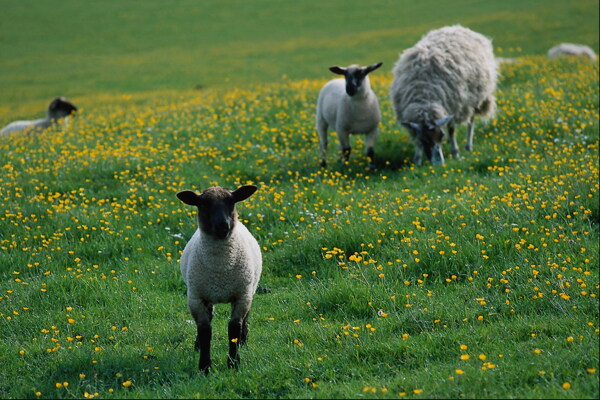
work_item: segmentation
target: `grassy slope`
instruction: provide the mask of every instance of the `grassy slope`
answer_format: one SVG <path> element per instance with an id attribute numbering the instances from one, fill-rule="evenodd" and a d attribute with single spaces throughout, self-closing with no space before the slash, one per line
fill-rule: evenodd
<path id="1" fill-rule="evenodd" d="M 207 90 L 201 99 L 193 92 L 168 99 L 120 97 L 99 113 L 81 114 L 68 131 L 17 137 L 2 143 L 2 265 L 3 286 L 0 321 L 3 371 L 0 392 L 6 396 L 79 397 L 92 392 L 104 397 L 341 397 L 484 397 L 595 397 L 598 393 L 598 92 L 598 64 L 565 60 L 554 63 L 531 57 L 504 68 L 499 94 L 499 116 L 491 125 L 479 127 L 475 152 L 440 168 L 410 166 L 411 146 L 395 125 L 384 92 L 390 81 L 383 76 L 372 79 L 381 99 L 384 117 L 377 172 L 366 173 L 361 140 L 354 139 L 356 152 L 347 168 L 318 169 L 311 106 L 322 80 L 256 87 L 251 90 Z M 238 374 L 224 369 L 227 306 L 217 307 L 214 332 L 215 372 L 208 380 L 195 373 L 196 356 L 190 350 L 193 338 L 176 259 L 194 229 L 193 212 L 174 197 L 176 190 L 219 184 L 230 188 L 246 182 L 257 182 L 261 191 L 239 207 L 242 217 L 264 248 L 265 268 L 262 284 L 272 292 L 258 295 L 253 310 L 251 339 Z"/>
<path id="2" fill-rule="evenodd" d="M 369 5 L 338 0 L 325 2 L 276 2 L 264 0 L 250 2 L 235 0 L 212 2 L 182 1 L 173 6 L 157 0 L 137 1 L 97 1 L 91 2 L 63 1 L 49 6 L 43 1 L 19 2 L 0 0 L 3 17 L 0 27 L 0 87 L 3 95 L 0 101 L 0 123 L 7 122 L 10 117 L 24 117 L 45 108 L 49 98 L 61 94 L 82 102 L 81 96 L 106 92 L 115 93 L 175 89 L 191 89 L 197 86 L 231 85 L 236 86 L 279 80 L 285 75 L 293 79 L 327 77 L 327 66 L 337 64 L 385 62 L 384 70 L 390 70 L 399 53 L 431 28 L 456 23 L 462 23 L 493 38 L 496 46 L 504 51 L 498 55 L 543 54 L 552 46 L 563 41 L 587 43 L 598 52 L 598 4 L 595 0 L 565 1 L 522 1 L 514 0 L 499 2 L 461 1 L 442 5 L 437 1 L 378 1 Z"/>
<path id="3" fill-rule="evenodd" d="M 107 74 L 100 85 L 77 89 L 84 109 L 68 131 L 16 137 L 0 143 L 0 397 L 365 397 L 594 398 L 598 396 L 598 64 L 564 61 L 549 64 L 543 57 L 523 57 L 522 63 L 505 66 L 499 88 L 499 115 L 490 125 L 478 125 L 474 153 L 445 167 L 415 169 L 408 163 L 413 149 L 394 123 L 385 90 L 389 86 L 389 74 L 373 76 L 373 85 L 382 100 L 383 125 L 376 173 L 366 173 L 359 138 L 349 167 L 317 169 L 317 142 L 312 125 L 315 95 L 326 77 L 316 65 L 290 74 L 295 79 L 277 85 L 249 85 L 263 80 L 277 80 L 281 71 L 247 71 L 247 75 L 231 74 L 231 84 L 237 88 L 136 93 L 163 88 L 151 76 L 124 79 L 133 71 Z M 231 187 L 248 181 L 260 184 L 261 191 L 240 206 L 240 213 L 265 250 L 264 285 L 272 292 L 256 296 L 249 345 L 242 351 L 242 370 L 234 374 L 225 368 L 227 306 L 217 307 L 214 330 L 215 373 L 207 379 L 196 374 L 192 332 L 176 258 L 194 229 L 192 209 L 181 205 L 173 195 L 177 190 L 215 184 Z M 32 85 L 24 116 L 45 102 L 54 67 Z M 407 1 L 408 9 L 433 20 L 450 21 L 451 15 Z M 131 41 L 99 36 L 128 52 L 143 24 L 129 28 Z M 305 46 L 336 42 L 322 35 L 285 42 Z M 176 88 L 189 88 L 184 73 L 164 80 Z M 473 13 L 473 19 L 486 20 L 474 7 L 456 7 L 456 15 Z M 543 54 L 545 36 L 530 40 L 531 52 Z M 270 51 L 239 47 L 264 61 Z M 237 43 L 236 31 L 214 40 Z M 539 22 L 573 24 L 557 16 Z M 100 56 L 89 68 L 102 72 Z M 122 14 L 122 18 L 140 18 L 148 13 Z M 264 41 L 285 37 L 284 29 Z M 321 80 L 295 80 L 313 74 Z M 581 36 L 581 41 L 597 40 L 597 36 Z M 0 121 L 14 114 L 2 111 Z"/>

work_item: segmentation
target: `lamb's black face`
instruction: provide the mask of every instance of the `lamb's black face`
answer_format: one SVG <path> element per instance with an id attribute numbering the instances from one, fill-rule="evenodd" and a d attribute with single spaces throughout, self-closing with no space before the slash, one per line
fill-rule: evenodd
<path id="1" fill-rule="evenodd" d="M 186 204 L 198 207 L 198 224 L 199 228 L 202 232 L 215 238 L 221 240 L 227 239 L 235 227 L 237 219 L 237 214 L 235 203 L 245 200 L 253 194 L 258 188 L 253 185 L 245 185 L 233 191 L 220 187 L 211 187 L 207 189 L 199 195 L 192 191 L 186 190 L 177 193 L 177 197 Z"/>
<path id="2" fill-rule="evenodd" d="M 215 187 L 206 190 L 198 197 L 198 216 L 199 226 L 202 231 L 218 239 L 222 240 L 228 238 L 232 231 L 236 220 L 236 213 L 234 197 L 229 190 Z"/>
<path id="3" fill-rule="evenodd" d="M 346 93 L 350 96 L 354 96 L 361 88 L 365 78 L 367 74 L 363 68 L 348 68 L 346 72 L 345 78 L 346 82 Z"/>

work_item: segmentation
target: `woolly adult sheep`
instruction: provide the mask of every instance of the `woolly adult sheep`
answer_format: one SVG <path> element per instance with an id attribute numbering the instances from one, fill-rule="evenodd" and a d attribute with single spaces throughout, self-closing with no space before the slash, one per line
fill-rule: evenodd
<path id="1" fill-rule="evenodd" d="M 586 57 L 593 61 L 597 59 L 595 52 L 588 46 L 580 44 L 570 43 L 562 43 L 549 49 L 547 54 L 548 58 L 553 59 L 562 56 L 581 56 Z"/>
<path id="2" fill-rule="evenodd" d="M 330 127 L 336 131 L 340 146 L 342 160 L 348 161 L 351 151 L 349 133 L 366 134 L 365 146 L 370 168 L 374 168 L 374 147 L 378 133 L 379 125 L 381 118 L 378 100 L 370 85 L 368 74 L 381 66 L 382 62 L 365 67 L 354 64 L 347 67 L 332 66 L 329 70 L 345 78 L 331 80 L 323 86 L 318 96 L 316 115 L 316 129 L 320 139 L 321 166 L 327 166 L 326 155 L 328 143 L 328 131 Z"/>
<path id="3" fill-rule="evenodd" d="M 459 157 L 459 151 L 454 134 L 455 126 L 467 122 L 468 128 L 466 150 L 471 151 L 473 146 L 474 122 L 475 113 L 485 118 L 493 116 L 495 109 L 495 92 L 497 76 L 497 64 L 494 57 L 491 41 L 482 35 L 458 24 L 430 31 L 414 46 L 404 51 L 393 68 L 394 77 L 390 90 L 391 101 L 397 121 L 408 130 L 415 146 L 414 163 L 421 166 L 424 153 L 433 165 L 441 165 L 445 162 L 442 150 L 442 140 L 444 136 L 444 124 L 448 126 L 448 140 L 451 144 L 451 151 L 454 157 Z"/>
<path id="4" fill-rule="evenodd" d="M 46 118 L 28 121 L 14 121 L 3 128 L 0 132 L 0 136 L 5 136 L 11 133 L 26 130 L 43 130 L 57 123 L 61 119 L 69 116 L 77 111 L 77 107 L 64 97 L 55 97 L 48 106 Z"/>
<path id="5" fill-rule="evenodd" d="M 205 190 L 199 195 L 192 191 L 187 190 L 177 193 L 177 197 L 184 203 L 198 207 L 198 228 L 183 250 L 180 262 L 180 269 L 187 288 L 188 306 L 197 326 L 195 349 L 200 351 L 199 370 L 207 374 L 211 365 L 210 345 L 212 333 L 211 322 L 215 303 L 231 303 L 232 311 L 228 326 L 229 349 L 228 366 L 233 369 L 239 365 L 238 347 L 246 342 L 248 333 L 248 317 L 252 302 L 262 271 L 262 255 L 257 241 L 248 230 L 238 219 L 235 203 L 245 200 L 257 190 L 257 186 L 245 185 L 233 191 L 220 187 L 211 187 Z"/>

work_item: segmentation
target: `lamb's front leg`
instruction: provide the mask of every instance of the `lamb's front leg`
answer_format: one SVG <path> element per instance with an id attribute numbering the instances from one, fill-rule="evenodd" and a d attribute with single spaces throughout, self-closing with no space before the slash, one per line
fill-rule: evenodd
<path id="1" fill-rule="evenodd" d="M 211 364 L 211 356 L 210 351 L 212 332 L 211 322 L 213 309 L 213 305 L 198 299 L 189 298 L 188 303 L 191 313 L 196 323 L 197 329 L 197 335 L 195 343 L 195 350 L 200 350 L 199 366 L 199 370 L 205 374 L 208 374 Z"/>
<path id="2" fill-rule="evenodd" d="M 340 147 L 341 155 L 340 161 L 343 165 L 350 160 L 349 159 L 351 152 L 351 148 L 349 134 L 350 133 L 340 128 L 336 131 L 338 138 Z"/>
<path id="3" fill-rule="evenodd" d="M 228 368 L 238 368 L 240 361 L 240 359 L 238 351 L 241 344 L 246 339 L 247 331 L 244 335 L 244 321 L 246 318 L 250 309 L 252 299 L 240 299 L 232 304 L 232 313 L 231 318 L 228 324 L 229 351 L 228 362 Z"/>

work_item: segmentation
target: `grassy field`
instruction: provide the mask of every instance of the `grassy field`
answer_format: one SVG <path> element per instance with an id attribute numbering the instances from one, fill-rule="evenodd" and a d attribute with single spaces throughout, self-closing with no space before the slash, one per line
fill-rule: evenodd
<path id="1" fill-rule="evenodd" d="M 42 0 L 24 1 L 0 0 L 0 93 L 0 125 L 12 118 L 25 118 L 34 113 L 43 113 L 51 97 L 64 95 L 83 105 L 96 104 L 87 96 L 161 90 L 180 90 L 218 86 L 237 87 L 286 80 L 319 79 L 331 76 L 328 66 L 355 63 L 367 65 L 380 61 L 385 62 L 380 72 L 390 71 L 400 52 L 413 44 L 430 29 L 450 24 L 460 23 L 493 38 L 498 56 L 545 55 L 549 48 L 561 42 L 585 43 L 598 52 L 599 5 L 597 0 L 527 0 L 483 1 L 464 0 L 440 3 L 436 0 L 375 0 L 367 5 L 361 2 L 342 0 L 317 1 L 223 0 L 216 2 L 181 0 L 174 6 L 159 0 L 123 1 L 99 0 L 88 2 L 65 0 L 50 6 Z"/>
<path id="2" fill-rule="evenodd" d="M 0 28 L 0 126 L 14 119 L 39 117 L 51 97 L 60 93 L 72 98 L 81 110 L 68 127 L 31 135 L 16 135 L 0 140 L 0 398 L 593 398 L 599 397 L 599 127 L 598 62 L 570 59 L 547 61 L 545 51 L 560 40 L 587 43 L 598 52 L 598 2 L 458 2 L 441 10 L 429 1 L 383 2 L 364 19 L 365 9 L 331 1 L 317 11 L 311 1 L 290 3 L 285 9 L 229 0 L 213 7 L 192 1 L 172 10 L 156 2 L 64 2 L 53 4 L 0 1 L 4 16 Z M 412 145 L 394 120 L 387 95 L 391 67 L 399 52 L 432 27 L 459 22 L 492 36 L 499 56 L 516 57 L 516 62 L 502 65 L 496 119 L 477 125 L 473 151 L 440 167 L 412 165 Z M 250 320 L 250 336 L 238 372 L 226 369 L 228 305 L 217 306 L 213 329 L 214 368 L 208 377 L 197 373 L 198 354 L 192 351 L 195 329 L 190 320 L 177 258 L 195 229 L 194 210 L 178 201 L 176 191 L 218 185 L 233 188 L 246 183 L 256 184 L 260 191 L 239 206 L 240 216 L 263 248 L 264 270 L 261 285 L 269 290 L 256 295 Z M 347 166 L 335 163 L 335 146 L 330 146 L 330 168 L 319 169 L 318 142 L 313 126 L 315 98 L 328 78 L 327 66 L 355 62 L 384 61 L 388 68 L 374 72 L 371 82 L 380 100 L 383 117 L 375 171 L 368 171 L 361 137 L 352 138 L 354 151 Z"/>

